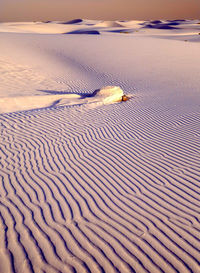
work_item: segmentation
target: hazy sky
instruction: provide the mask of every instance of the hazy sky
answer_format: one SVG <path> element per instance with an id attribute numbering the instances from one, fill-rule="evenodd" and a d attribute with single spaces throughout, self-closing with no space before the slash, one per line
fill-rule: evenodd
<path id="1" fill-rule="evenodd" d="M 44 20 L 68 20 L 76 18 L 101 19 L 109 20 L 120 19 L 158 19 L 162 18 L 173 19 L 177 18 L 182 19 L 186 18 L 191 19 L 200 19 L 200 0 L 0 0 L 0 21 L 21 21 Z"/>

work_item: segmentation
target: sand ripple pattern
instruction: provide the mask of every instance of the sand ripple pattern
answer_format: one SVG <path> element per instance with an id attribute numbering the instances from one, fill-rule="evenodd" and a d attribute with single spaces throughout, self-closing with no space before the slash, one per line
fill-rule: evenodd
<path id="1" fill-rule="evenodd" d="M 200 171 L 200 137 L 199 130 L 200 116 L 197 109 L 192 112 L 187 108 L 183 116 L 179 110 L 165 107 L 158 101 L 144 96 L 143 100 L 135 98 L 125 103 L 103 106 L 88 110 L 86 106 L 71 106 L 14 113 L 1 115 L 0 183 L 0 272 L 42 272 L 93 272 L 97 273 L 132 272 L 200 273 L 200 189 L 199 185 Z M 151 105 L 145 99 L 151 101 Z"/>

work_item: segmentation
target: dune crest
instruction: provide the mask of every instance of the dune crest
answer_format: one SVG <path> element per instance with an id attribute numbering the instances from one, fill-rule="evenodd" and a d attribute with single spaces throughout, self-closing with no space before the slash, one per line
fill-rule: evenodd
<path id="1" fill-rule="evenodd" d="M 85 104 L 96 103 L 96 105 L 112 103 L 122 101 L 123 91 L 120 87 L 116 86 L 106 86 L 101 89 L 97 90 L 92 94 L 87 95 L 71 94 L 54 95 L 36 96 L 28 96 L 8 97 L 0 98 L 0 113 L 12 112 L 19 111 L 29 110 L 43 108 L 59 106 L 70 106 L 78 104 Z"/>
<path id="2" fill-rule="evenodd" d="M 103 21 L 95 25 L 97 27 L 109 27 L 107 28 L 116 27 L 123 27 L 121 24 L 115 21 Z"/>

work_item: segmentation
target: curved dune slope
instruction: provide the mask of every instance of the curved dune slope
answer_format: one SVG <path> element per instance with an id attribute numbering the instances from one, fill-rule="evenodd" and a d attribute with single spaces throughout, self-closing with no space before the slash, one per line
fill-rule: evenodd
<path id="1" fill-rule="evenodd" d="M 103 21 L 101 22 L 96 24 L 95 26 L 98 27 L 109 27 L 107 28 L 116 27 L 123 27 L 121 24 L 115 21 Z"/>
<path id="2" fill-rule="evenodd" d="M 36 109 L 47 107 L 54 107 L 60 105 L 71 106 L 79 104 L 84 105 L 93 104 L 93 107 L 98 106 L 103 104 L 107 104 L 117 102 L 121 102 L 123 94 L 123 90 L 119 87 L 115 86 L 108 86 L 98 90 L 92 94 L 88 95 L 69 94 L 57 95 L 35 96 L 30 96 L 6 97 L 0 98 L 0 113 L 12 112 Z"/>
<path id="3" fill-rule="evenodd" d="M 74 24 L 81 23 L 84 21 L 81 19 L 75 19 L 65 22 L 61 22 L 64 24 Z"/>

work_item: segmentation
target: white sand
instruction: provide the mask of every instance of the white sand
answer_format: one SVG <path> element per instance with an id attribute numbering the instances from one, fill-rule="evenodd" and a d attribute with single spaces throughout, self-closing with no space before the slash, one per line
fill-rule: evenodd
<path id="1" fill-rule="evenodd" d="M 35 109 L 54 107 L 60 105 L 70 106 L 71 105 L 78 105 L 76 104 L 82 105 L 86 104 L 88 108 L 89 104 L 91 104 L 95 107 L 104 104 L 108 104 L 122 101 L 123 91 L 120 87 L 114 86 L 107 86 L 97 90 L 99 92 L 94 92 L 94 95 L 87 95 L 67 94 L 59 95 L 37 96 L 30 96 L 4 97 L 0 98 L 0 113 L 2 113 L 28 110 Z"/>
<path id="2" fill-rule="evenodd" d="M 160 23 L 131 21 L 127 22 L 105 22 L 85 20 L 76 24 L 63 24 L 59 22 L 41 23 L 0 23 L 0 121 L 1 127 L 0 158 L 0 273 L 15 272 L 19 273 L 36 272 L 90 272 L 94 273 L 133 272 L 196 273 L 200 272 L 200 139 L 200 34 L 200 25 L 198 20 L 177 22 L 172 26 L 167 20 Z M 81 30 L 99 31 L 100 35 L 75 34 L 61 34 Z M 124 93 L 131 98 L 125 102 L 118 102 Z"/>

